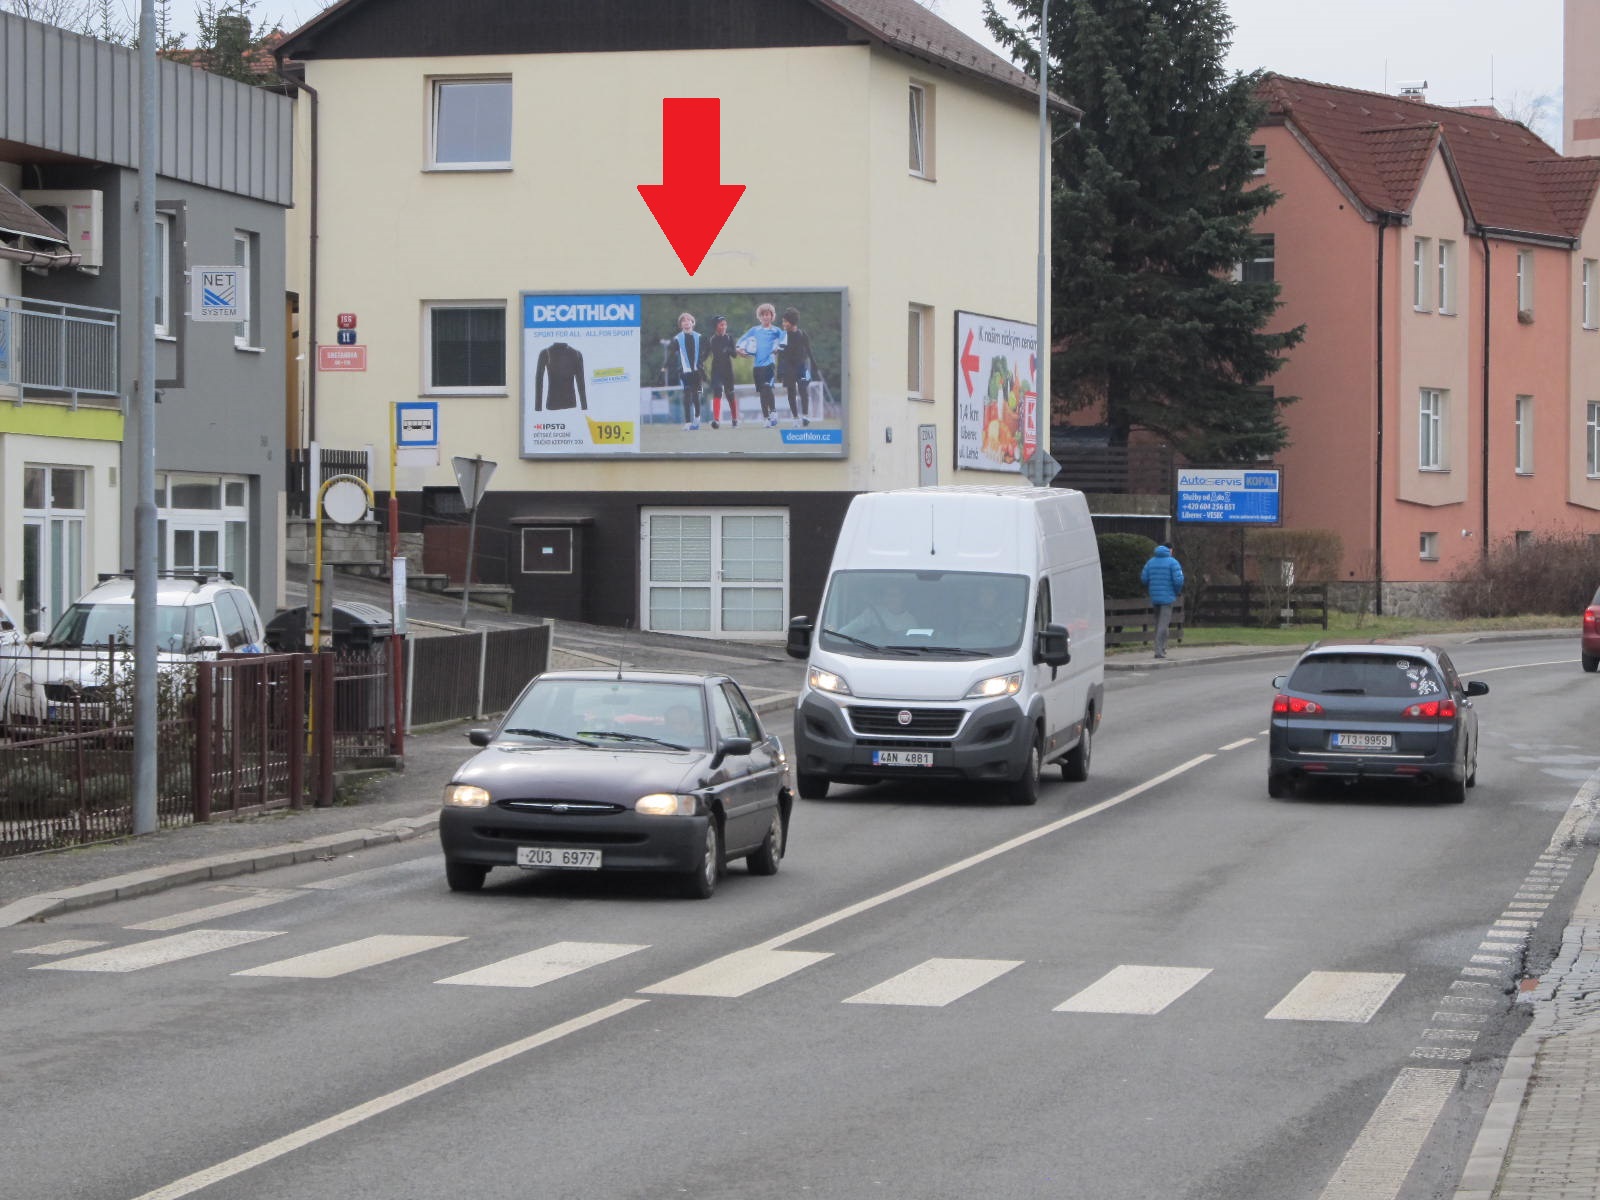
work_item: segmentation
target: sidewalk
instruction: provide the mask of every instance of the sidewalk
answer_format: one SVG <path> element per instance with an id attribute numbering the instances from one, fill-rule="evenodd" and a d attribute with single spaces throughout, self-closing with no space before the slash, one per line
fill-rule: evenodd
<path id="1" fill-rule="evenodd" d="M 454 770 L 474 752 L 465 735 L 471 721 L 409 733 L 403 770 L 370 778 L 348 804 L 161 831 L 141 838 L 0 861 L 0 928 L 196 881 L 239 877 L 290 863 L 349 855 L 366 847 L 435 835 L 442 791 Z M 1600 869 L 1598 865 L 1587 881 L 1565 935 L 1562 952 L 1535 989 L 1518 998 L 1534 1007 L 1534 1025 L 1512 1048 L 1454 1200 L 1600 1200 L 1600 972 Z M 771 643 L 728 643 L 561 623 L 557 626 L 552 666 L 559 669 L 624 663 L 639 669 L 724 670 L 740 680 L 758 709 L 781 713 L 794 698 L 802 667 Z M 1294 657 L 1303 647 L 1173 646 L 1164 661 L 1139 651 L 1108 656 L 1108 672 L 1182 670 L 1227 661 Z M 1599 780 L 1589 798 L 1590 815 L 1553 839 L 1568 853 L 1600 836 Z M 1454 646 L 1475 642 L 1577 638 L 1575 629 L 1438 636 L 1429 640 Z M 528 619 L 496 612 L 484 614 L 483 624 L 522 624 Z M 340 582 L 346 597 L 359 589 Z"/>

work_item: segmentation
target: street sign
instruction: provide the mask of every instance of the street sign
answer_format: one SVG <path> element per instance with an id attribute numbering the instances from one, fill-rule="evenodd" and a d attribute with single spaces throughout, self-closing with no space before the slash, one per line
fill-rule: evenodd
<path id="1" fill-rule="evenodd" d="M 357 331 L 352 329 L 342 329 L 337 331 L 337 343 L 340 345 L 356 345 Z"/>
<path id="2" fill-rule="evenodd" d="M 1281 470 L 1275 468 L 1259 469 L 1210 469 L 1180 468 L 1177 477 L 1175 518 L 1179 523 L 1273 525 L 1281 523 Z"/>
<path id="3" fill-rule="evenodd" d="M 190 269 L 190 321 L 238 323 L 249 319 L 249 269 L 241 266 L 201 266 Z"/>
<path id="4" fill-rule="evenodd" d="M 437 447 L 439 443 L 438 418 L 439 402 L 401 402 L 396 405 L 395 445 L 400 448 L 419 447 Z"/>
<path id="5" fill-rule="evenodd" d="M 496 461 L 486 460 L 481 455 L 471 458 L 456 456 L 451 459 L 465 507 L 470 511 L 476 510 L 486 492 L 490 478 L 497 466 Z"/>
<path id="6" fill-rule="evenodd" d="M 357 326 L 357 317 L 355 313 L 346 312 L 337 314 L 337 328 L 342 331 L 351 330 L 355 330 Z"/>
<path id="7" fill-rule="evenodd" d="M 366 349 L 365 345 L 340 346 L 318 345 L 318 369 L 322 371 L 367 371 Z"/>
<path id="8" fill-rule="evenodd" d="M 920 424 L 918 428 L 918 486 L 935 486 L 938 482 L 937 453 L 937 426 L 932 424 Z"/>

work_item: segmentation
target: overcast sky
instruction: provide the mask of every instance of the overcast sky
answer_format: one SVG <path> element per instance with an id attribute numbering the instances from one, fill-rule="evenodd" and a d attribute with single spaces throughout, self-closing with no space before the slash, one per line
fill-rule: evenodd
<path id="1" fill-rule="evenodd" d="M 1227 0 L 1235 31 L 1229 65 L 1242 71 L 1260 68 L 1322 82 L 1392 93 L 1402 81 L 1427 80 L 1429 101 L 1444 104 L 1486 103 L 1493 99 L 1508 116 L 1535 117 L 1535 129 L 1559 149 L 1563 0 L 1521 0 L 1513 6 L 1502 0 L 1335 0 L 1317 5 L 1303 0 Z M 982 0 L 922 0 L 947 21 L 989 45 L 982 18 Z M 1532 108 L 1544 97 L 1543 120 Z"/>

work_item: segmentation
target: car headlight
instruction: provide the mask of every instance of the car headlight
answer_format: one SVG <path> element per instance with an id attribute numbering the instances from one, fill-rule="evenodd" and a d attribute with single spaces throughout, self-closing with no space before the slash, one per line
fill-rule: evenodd
<path id="1" fill-rule="evenodd" d="M 848 696 L 853 694 L 847 683 L 839 676 L 834 673 L 818 667 L 811 667 L 808 671 L 807 680 L 808 686 L 819 691 Z"/>
<path id="2" fill-rule="evenodd" d="M 449 806 L 472 808 L 481 808 L 489 806 L 491 799 L 489 791 L 474 785 L 451 784 L 446 787 L 444 794 L 444 805 Z"/>
<path id="3" fill-rule="evenodd" d="M 635 811 L 644 815 L 693 815 L 700 809 L 696 796 L 687 794 L 653 793 L 639 798 L 634 805 Z"/>
<path id="4" fill-rule="evenodd" d="M 965 698 L 990 698 L 1017 694 L 1021 689 L 1024 673 L 1016 672 L 992 677 L 981 680 L 973 685 L 966 694 Z"/>

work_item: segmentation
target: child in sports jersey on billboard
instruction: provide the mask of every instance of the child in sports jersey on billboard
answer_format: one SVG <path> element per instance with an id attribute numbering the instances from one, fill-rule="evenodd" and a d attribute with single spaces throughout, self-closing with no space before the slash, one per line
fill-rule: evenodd
<path id="1" fill-rule="evenodd" d="M 779 359 L 779 376 L 784 384 L 791 420 L 803 425 L 809 425 L 810 382 L 814 373 L 811 342 L 808 335 L 800 327 L 800 313 L 796 307 L 787 307 L 782 316 L 782 326 L 785 336 Z"/>
<path id="2" fill-rule="evenodd" d="M 734 339 L 728 332 L 726 317 L 716 315 L 712 320 L 713 334 L 706 340 L 705 355 L 712 407 L 711 428 L 718 429 L 721 419 L 722 400 L 725 394 L 728 402 L 732 427 L 737 428 L 739 423 L 733 368 L 733 358 L 737 351 Z"/>
<path id="3" fill-rule="evenodd" d="M 760 400 L 763 418 L 768 427 L 776 427 L 774 382 L 776 375 L 776 353 L 785 344 L 786 336 L 782 329 L 774 327 L 776 311 L 772 304 L 763 302 L 756 310 L 758 324 L 750 328 L 738 341 L 739 352 L 744 356 L 754 358 L 753 377 Z"/>

